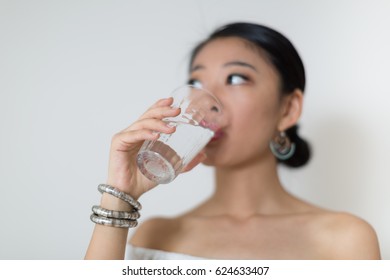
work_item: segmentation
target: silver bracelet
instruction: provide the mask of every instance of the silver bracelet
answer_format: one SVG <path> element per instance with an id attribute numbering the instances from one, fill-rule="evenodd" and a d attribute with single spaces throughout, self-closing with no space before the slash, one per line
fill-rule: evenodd
<path id="1" fill-rule="evenodd" d="M 140 219 L 140 213 L 136 210 L 132 212 L 120 211 L 109 210 L 96 205 L 92 207 L 93 214 L 94 212 L 96 215 L 108 218 L 122 219 L 129 220 L 137 220 L 139 217 Z"/>
<path id="2" fill-rule="evenodd" d="M 141 204 L 136 200 L 129 195 L 109 185 L 105 184 L 101 184 L 99 185 L 98 186 L 98 190 L 102 193 L 106 192 L 107 193 L 112 195 L 128 203 L 132 206 L 137 210 L 141 210 L 142 208 Z"/>
<path id="3" fill-rule="evenodd" d="M 132 228 L 137 226 L 138 224 L 138 222 L 134 220 L 116 219 L 99 216 L 95 214 L 92 214 L 90 217 L 91 221 L 97 224 L 108 226 L 123 228 Z"/>

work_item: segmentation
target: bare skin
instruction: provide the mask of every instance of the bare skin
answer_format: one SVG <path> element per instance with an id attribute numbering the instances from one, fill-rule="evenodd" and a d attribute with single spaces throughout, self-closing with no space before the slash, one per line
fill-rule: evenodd
<path id="1" fill-rule="evenodd" d="M 353 215 L 334 212 L 319 208 L 291 195 L 282 187 L 277 174 L 277 163 L 268 146 L 269 142 L 277 131 L 283 131 L 297 123 L 301 114 L 303 99 L 301 90 L 296 90 L 287 96 L 281 97 L 279 88 L 280 82 L 278 74 L 265 55 L 240 39 L 232 37 L 211 41 L 199 52 L 192 65 L 191 79 L 213 92 L 221 101 L 224 107 L 225 121 L 221 126 L 222 137 L 208 145 L 203 152 L 187 167 L 188 171 L 200 162 L 215 167 L 216 186 L 214 194 L 206 201 L 194 209 L 176 218 L 171 219 L 157 218 L 144 222 L 137 230 L 130 241 L 135 246 L 193 255 L 207 258 L 228 259 L 380 259 L 380 254 L 376 234 L 369 224 Z M 130 163 L 143 139 L 153 139 L 152 130 L 173 133 L 161 121 L 163 116 L 179 114 L 168 107 L 171 101 L 167 99 L 158 102 L 135 123 L 114 138 L 111 149 L 109 177 L 107 182 L 134 196 L 138 197 L 156 186 L 144 178 Z M 97 225 L 85 258 L 123 258 L 128 230 L 110 228 Z M 122 209 L 127 206 L 117 204 L 115 199 L 103 196 L 102 207 Z"/>
<path id="2" fill-rule="evenodd" d="M 132 238 L 131 243 L 136 246 L 156 249 L 215 259 L 380 259 L 379 247 L 375 232 L 365 221 L 346 213 L 338 213 L 319 208 L 296 198 L 288 193 L 280 186 L 261 196 L 258 188 L 251 188 L 248 181 L 248 189 L 244 189 L 242 184 L 234 190 L 234 184 L 228 185 L 227 180 L 223 185 L 217 184 L 223 191 L 223 195 L 218 194 L 218 189 L 210 199 L 198 207 L 179 217 L 172 219 L 157 218 L 146 222 L 140 227 Z M 229 177 L 238 176 L 230 173 Z"/>

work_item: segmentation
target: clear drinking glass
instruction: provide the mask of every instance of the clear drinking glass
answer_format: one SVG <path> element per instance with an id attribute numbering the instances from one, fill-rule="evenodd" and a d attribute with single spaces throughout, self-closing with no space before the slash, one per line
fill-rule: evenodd
<path id="1" fill-rule="evenodd" d="M 180 172 L 207 144 L 212 138 L 219 125 L 222 114 L 222 106 L 216 97 L 204 89 L 189 85 L 181 87 L 174 91 L 172 95 L 174 99 L 172 107 L 177 108 L 181 108 L 181 113 L 175 117 L 162 119 L 171 126 L 176 127 L 176 131 L 172 134 L 168 134 L 160 133 L 159 138 L 153 141 L 147 140 L 144 142 L 137 156 L 137 163 L 140 170 L 147 178 L 160 184 L 165 184 L 174 180 Z"/>

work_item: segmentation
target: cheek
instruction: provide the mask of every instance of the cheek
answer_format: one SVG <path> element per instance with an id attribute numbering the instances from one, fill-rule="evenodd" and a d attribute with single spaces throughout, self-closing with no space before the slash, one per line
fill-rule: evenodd
<path id="1" fill-rule="evenodd" d="M 237 112 L 233 112 L 232 125 L 238 134 L 243 138 L 253 138 L 260 139 L 264 138 L 269 139 L 273 136 L 275 128 L 277 123 L 278 115 L 278 111 L 275 105 L 270 103 L 262 102 L 257 101 L 257 102 L 246 103 L 242 108 L 237 108 Z"/>
<path id="2" fill-rule="evenodd" d="M 272 138 L 274 134 L 278 119 L 279 109 L 279 105 L 276 99 L 267 92 L 258 92 L 250 92 L 240 92 L 240 95 L 232 94 L 223 100 L 227 118 L 226 137 L 215 149 L 211 148 L 207 150 L 209 158 L 205 163 L 218 165 L 231 164 L 236 164 L 247 160 L 254 157 L 260 157 L 269 151 L 269 142 Z"/>
<path id="3" fill-rule="evenodd" d="M 267 150 L 269 146 L 269 142 L 273 137 L 277 123 L 278 115 L 278 111 L 275 104 L 265 103 L 256 104 L 247 102 L 244 106 L 239 108 L 238 105 L 233 109 L 229 136 L 230 141 L 229 145 L 231 149 L 239 151 L 240 157 L 246 158 L 256 154 L 257 156 Z"/>
<path id="4" fill-rule="evenodd" d="M 241 87 L 233 88 L 229 93 L 230 98 L 229 103 L 229 107 L 232 111 L 232 117 L 239 119 L 244 118 L 248 121 L 253 120 L 254 123 L 259 122 L 263 120 L 268 120 L 268 122 L 276 119 L 278 114 L 280 105 L 278 99 L 278 94 L 272 83 L 269 83 L 272 85 L 259 85 L 251 87 Z"/>

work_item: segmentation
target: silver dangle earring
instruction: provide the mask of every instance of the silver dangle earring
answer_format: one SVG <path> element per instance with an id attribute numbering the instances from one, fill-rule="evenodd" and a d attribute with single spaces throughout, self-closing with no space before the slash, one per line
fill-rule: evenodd
<path id="1" fill-rule="evenodd" d="M 275 157 L 281 160 L 286 160 L 290 158 L 294 153 L 296 148 L 295 143 L 292 143 L 290 139 L 288 137 L 285 132 L 280 132 L 270 143 L 270 148 Z"/>

